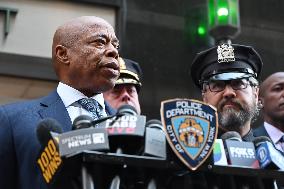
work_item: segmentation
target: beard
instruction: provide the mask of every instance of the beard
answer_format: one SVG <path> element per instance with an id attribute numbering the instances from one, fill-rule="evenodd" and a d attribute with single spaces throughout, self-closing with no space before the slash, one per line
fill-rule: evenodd
<path id="1" fill-rule="evenodd" d="M 258 110 L 256 103 L 255 104 L 253 99 L 251 102 L 253 103 L 247 104 L 242 104 L 239 100 L 235 99 L 228 99 L 224 100 L 221 100 L 218 106 L 218 115 L 219 123 L 224 129 L 234 131 L 238 131 L 242 128 L 245 127 L 246 122 L 253 121 L 257 116 L 259 111 Z M 229 108 L 223 109 L 224 105 L 228 102 L 233 103 L 236 108 L 237 106 L 237 109 L 233 108 Z"/>

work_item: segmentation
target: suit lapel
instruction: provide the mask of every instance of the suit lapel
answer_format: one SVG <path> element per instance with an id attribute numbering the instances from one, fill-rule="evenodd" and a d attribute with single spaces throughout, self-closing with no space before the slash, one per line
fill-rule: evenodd
<path id="1" fill-rule="evenodd" d="M 266 130 L 264 126 L 265 125 L 263 125 L 259 127 L 254 130 L 254 135 L 257 136 L 266 136 L 270 138 L 269 135 Z"/>
<path id="2" fill-rule="evenodd" d="M 61 99 L 56 91 L 56 90 L 46 97 L 42 98 L 41 102 L 40 103 L 41 107 L 42 107 L 38 112 L 42 118 L 53 118 L 59 122 L 62 126 L 63 132 L 70 131 L 72 125 L 71 120 L 67 111 Z"/>
<path id="3" fill-rule="evenodd" d="M 257 136 L 265 136 L 271 139 L 269 135 L 264 126 L 263 124 L 262 126 L 261 126 L 254 130 L 254 135 Z M 277 149 L 274 143 L 272 142 L 273 145 L 275 149 L 279 151 L 283 156 L 284 154 L 284 152 L 281 151 Z"/>
<path id="4" fill-rule="evenodd" d="M 105 108 L 107 115 L 115 115 L 116 114 L 116 110 L 114 109 L 105 101 Z"/>

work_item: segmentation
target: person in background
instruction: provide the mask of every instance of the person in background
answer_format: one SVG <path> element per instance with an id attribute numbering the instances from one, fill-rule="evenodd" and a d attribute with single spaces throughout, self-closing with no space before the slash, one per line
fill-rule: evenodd
<path id="1" fill-rule="evenodd" d="M 91 116 L 95 119 L 116 113 L 104 100 L 102 93 L 114 87 L 116 81 L 119 75 L 118 52 L 119 42 L 116 36 L 113 28 L 108 22 L 101 18 L 93 16 L 82 16 L 84 17 L 75 18 L 58 27 L 53 37 L 52 54 L 53 67 L 60 81 L 56 90 L 42 98 L 34 100 L 5 105 L 0 107 L 0 120 L 1 124 L 0 129 L 0 187 L 4 189 L 42 189 L 47 187 L 37 164 L 37 157 L 41 149 L 41 145 L 37 138 L 36 133 L 37 125 L 43 120 L 47 118 L 52 118 L 58 121 L 62 128 L 63 132 L 71 130 L 73 120 L 78 116 L 82 114 L 87 114 Z"/>
<path id="2" fill-rule="evenodd" d="M 228 131 L 237 131 L 245 141 L 250 141 L 254 138 L 252 133 L 251 124 L 258 112 L 257 106 L 259 89 L 258 84 L 258 80 L 262 67 L 262 61 L 260 56 L 252 47 L 235 44 L 227 44 L 225 43 L 199 53 L 197 55 L 193 61 L 191 68 L 191 75 L 194 82 L 201 90 L 202 92 L 203 101 L 216 107 L 217 109 L 219 121 L 219 128 L 218 135 Z"/>
<path id="3" fill-rule="evenodd" d="M 133 106 L 136 110 L 138 114 L 141 114 L 141 110 L 140 105 L 139 98 L 138 94 L 141 88 L 142 71 L 138 63 L 132 60 L 124 58 L 119 58 L 120 70 L 120 75 L 118 79 L 115 83 L 115 87 L 112 89 L 103 93 L 105 100 L 110 104 L 112 108 L 117 109 L 121 106 L 127 104 Z"/>
<path id="4" fill-rule="evenodd" d="M 276 72 L 269 76 L 264 80 L 260 86 L 259 101 L 262 107 L 262 112 L 264 124 L 259 127 L 254 129 L 254 136 L 266 136 L 270 138 L 274 144 L 276 148 L 284 154 L 284 72 Z"/>

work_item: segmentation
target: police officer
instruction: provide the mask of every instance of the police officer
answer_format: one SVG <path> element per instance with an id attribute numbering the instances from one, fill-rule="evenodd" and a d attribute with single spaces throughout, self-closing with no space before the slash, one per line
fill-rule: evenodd
<path id="1" fill-rule="evenodd" d="M 252 47 L 248 46 L 233 44 L 227 44 L 225 43 L 201 52 L 196 55 L 191 67 L 191 75 L 194 82 L 201 90 L 202 92 L 203 101 L 216 107 L 218 112 L 219 122 L 219 133 L 221 134 L 228 131 L 236 131 L 242 136 L 243 140 L 250 141 L 254 138 L 251 129 L 251 123 L 258 113 L 257 105 L 259 89 L 258 84 L 258 80 L 263 64 L 260 56 Z"/>
<path id="2" fill-rule="evenodd" d="M 114 88 L 108 91 L 103 93 L 105 99 L 114 109 L 118 109 L 121 105 L 128 104 L 132 106 L 136 109 L 137 113 L 140 115 L 141 111 L 138 94 L 142 85 L 141 83 L 142 75 L 142 71 L 138 63 L 132 60 L 124 58 L 119 58 L 120 70 L 120 75 L 118 79 L 115 84 Z"/>

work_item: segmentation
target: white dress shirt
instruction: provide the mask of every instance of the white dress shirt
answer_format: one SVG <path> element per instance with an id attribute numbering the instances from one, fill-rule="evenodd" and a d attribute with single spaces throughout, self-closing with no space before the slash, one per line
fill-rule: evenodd
<path id="1" fill-rule="evenodd" d="M 62 100 L 67 110 L 72 123 L 73 123 L 74 119 L 80 115 L 87 115 L 91 117 L 92 117 L 91 113 L 84 109 L 77 101 L 83 98 L 89 98 L 79 91 L 61 82 L 59 82 L 59 84 L 57 88 L 57 92 Z M 105 109 L 105 105 L 103 95 L 104 94 L 100 93 L 90 98 L 92 98 L 95 99 L 101 106 L 103 109 L 103 116 L 107 116 Z"/>
<path id="2" fill-rule="evenodd" d="M 281 151 L 284 152 L 284 142 L 280 142 L 280 140 L 284 135 L 284 133 L 280 130 L 277 128 L 266 122 L 264 122 L 264 126 L 269 136 L 272 140 L 276 148 Z"/>

